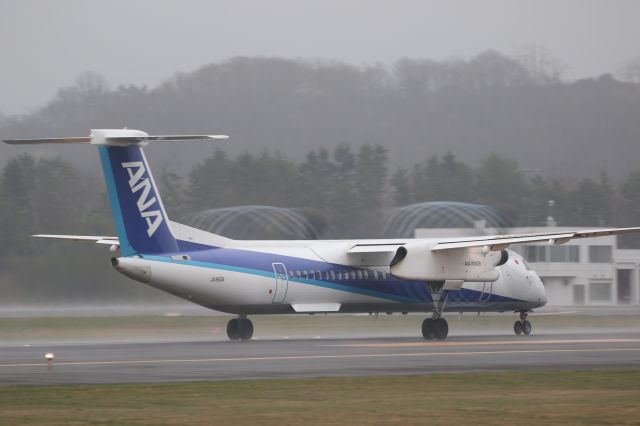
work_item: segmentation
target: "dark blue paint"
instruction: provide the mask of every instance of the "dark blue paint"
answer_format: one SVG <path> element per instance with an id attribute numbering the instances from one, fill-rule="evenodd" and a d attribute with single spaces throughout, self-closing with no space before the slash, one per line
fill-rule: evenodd
<path id="1" fill-rule="evenodd" d="M 133 144 L 125 147 L 101 146 L 99 150 L 116 228 L 120 242 L 121 252 L 125 256 L 137 253 L 156 254 L 179 251 L 178 245 L 169 228 L 167 219 L 162 208 L 159 196 L 152 179 L 151 174 L 141 149 Z M 162 214 L 163 219 L 161 224 L 151 237 L 147 232 L 148 226 L 146 220 L 142 217 L 137 205 L 141 192 L 133 193 L 129 185 L 129 172 L 121 165 L 128 162 L 142 162 L 146 170 L 143 178 L 149 179 L 151 183 L 151 190 L 147 197 L 148 201 L 155 197 L 155 202 L 149 206 L 147 210 L 159 210 Z"/>

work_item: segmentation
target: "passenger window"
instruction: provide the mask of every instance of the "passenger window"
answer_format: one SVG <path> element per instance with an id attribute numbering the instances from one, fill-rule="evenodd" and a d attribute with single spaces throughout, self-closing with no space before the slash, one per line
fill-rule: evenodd
<path id="1" fill-rule="evenodd" d="M 369 275 L 368 270 L 365 270 L 363 271 L 364 279 L 368 280 L 369 279 Z"/>
<path id="2" fill-rule="evenodd" d="M 329 274 L 325 269 L 324 275 L 324 279 L 327 280 L 329 279 Z"/>
<path id="3" fill-rule="evenodd" d="M 383 271 L 381 271 L 381 278 L 382 280 L 386 280 L 386 273 Z"/>
<path id="4" fill-rule="evenodd" d="M 351 274 L 351 279 L 354 280 L 356 279 L 356 273 L 355 271 L 351 271 L 350 276 Z"/>
<path id="5" fill-rule="evenodd" d="M 358 279 L 360 279 L 360 281 L 363 277 L 362 271 L 360 270 L 358 270 L 357 273 Z"/>
<path id="6" fill-rule="evenodd" d="M 375 270 L 373 272 L 373 278 L 374 280 L 378 280 L 378 272 L 379 271 Z"/>
<path id="7" fill-rule="evenodd" d="M 333 270 L 331 270 L 330 273 L 331 279 L 333 280 L 337 279 L 336 278 L 335 274 Z"/>
<path id="8" fill-rule="evenodd" d="M 305 279 L 308 279 L 308 271 L 304 270 L 303 273 Z"/>
<path id="9" fill-rule="evenodd" d="M 296 272 L 297 278 L 301 278 L 301 274 L 299 270 L 297 271 Z"/>

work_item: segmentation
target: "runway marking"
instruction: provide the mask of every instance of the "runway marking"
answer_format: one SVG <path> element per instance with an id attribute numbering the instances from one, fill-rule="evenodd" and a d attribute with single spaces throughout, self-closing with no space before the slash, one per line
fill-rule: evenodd
<path id="1" fill-rule="evenodd" d="M 449 341 L 415 342 L 381 343 L 374 343 L 330 344 L 319 346 L 328 347 L 351 347 L 374 348 L 391 348 L 414 347 L 444 347 L 467 346 L 502 345 L 511 345 L 516 344 L 521 345 L 556 344 L 577 344 L 612 343 L 635 343 L 640 342 L 640 339 L 580 339 L 564 340 L 552 339 L 546 340 L 540 339 L 534 340 L 528 339 L 524 340 L 505 340 L 483 341 L 465 341 L 461 342 Z"/>
<path id="2" fill-rule="evenodd" d="M 172 359 L 142 360 L 89 361 L 70 362 L 30 363 L 0 364 L 0 368 L 19 367 L 66 366 L 90 366 L 111 365 L 144 364 L 186 363 L 229 362 L 270 361 L 308 360 L 325 359 L 383 358 L 404 357 L 426 357 L 449 356 L 492 355 L 536 354 L 590 352 L 594 353 L 609 352 L 640 352 L 640 348 L 603 348 L 599 349 L 559 349 L 492 351 L 460 352 L 425 352 L 403 353 L 353 354 L 319 355 L 255 357 L 223 358 Z"/>

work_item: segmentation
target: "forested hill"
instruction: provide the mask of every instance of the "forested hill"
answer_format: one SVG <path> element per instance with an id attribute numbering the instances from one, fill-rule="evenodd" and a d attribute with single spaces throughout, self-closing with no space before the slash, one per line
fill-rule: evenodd
<path id="1" fill-rule="evenodd" d="M 128 86 L 110 88 L 100 76 L 90 73 L 81 74 L 76 85 L 63 89 L 45 106 L 29 115 L 17 117 L 0 117 L 0 136 L 5 137 L 35 137 L 85 135 L 89 128 L 129 127 L 156 133 L 228 133 L 233 137 L 225 149 L 231 156 L 247 151 L 256 153 L 265 147 L 283 152 L 291 158 L 302 158 L 309 150 L 324 147 L 331 149 L 343 141 L 356 147 L 366 143 L 386 146 L 394 166 L 409 166 L 419 159 L 450 152 L 471 165 L 476 165 L 492 151 L 518 160 L 523 168 L 533 173 L 562 178 L 597 177 L 604 170 L 616 181 L 638 167 L 640 156 L 640 84 L 619 81 L 609 75 L 576 81 L 563 81 L 555 70 L 532 66 L 492 50 L 466 60 L 401 60 L 391 66 L 354 66 L 333 62 L 291 60 L 274 58 L 239 58 L 209 65 L 190 73 L 179 74 L 155 88 Z M 153 150 L 153 161 L 178 173 L 212 152 L 212 146 L 191 144 L 187 145 L 167 144 Z M 94 151 L 55 147 L 52 152 L 74 160 L 95 159 Z M 0 145 L 0 157 L 4 162 L 16 149 Z"/>

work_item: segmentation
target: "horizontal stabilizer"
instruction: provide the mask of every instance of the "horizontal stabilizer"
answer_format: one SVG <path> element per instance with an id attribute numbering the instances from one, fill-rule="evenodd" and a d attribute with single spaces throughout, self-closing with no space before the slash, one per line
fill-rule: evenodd
<path id="1" fill-rule="evenodd" d="M 69 240 L 79 242 L 92 242 L 98 244 L 119 245 L 119 241 L 117 237 L 105 236 L 88 236 L 66 235 L 58 235 L 38 234 L 31 236 L 37 238 L 43 238 L 63 240 Z"/>
<path id="2" fill-rule="evenodd" d="M 15 145 L 40 144 L 86 144 L 116 146 L 126 146 L 132 144 L 138 144 L 143 145 L 149 142 L 193 141 L 220 140 L 225 140 L 230 137 L 226 135 L 149 135 L 142 131 L 126 129 L 93 129 L 90 136 L 86 137 L 46 138 L 30 139 L 7 139 L 3 140 L 5 143 Z"/>
<path id="3" fill-rule="evenodd" d="M 67 138 L 52 138 L 30 139 L 15 139 L 3 140 L 5 143 L 14 145 L 31 144 L 87 144 L 91 142 L 91 137 L 69 137 Z"/>

